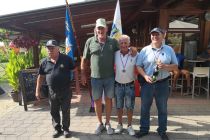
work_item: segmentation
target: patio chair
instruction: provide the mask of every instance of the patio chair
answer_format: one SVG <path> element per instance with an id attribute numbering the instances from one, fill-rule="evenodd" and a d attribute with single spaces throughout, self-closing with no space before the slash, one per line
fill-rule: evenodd
<path id="1" fill-rule="evenodd" d="M 183 75 L 181 74 L 179 78 L 178 78 L 176 82 L 175 87 L 176 91 L 178 89 L 180 89 L 181 95 L 182 97 L 183 93 Z M 170 89 L 170 93 L 171 95 L 173 91 L 172 87 L 174 76 L 173 72 L 170 72 L 170 77 L 171 75 L 170 82 L 170 87 L 169 85 Z"/>
<path id="2" fill-rule="evenodd" d="M 209 99 L 209 67 L 194 67 L 193 70 L 192 74 L 193 76 L 193 83 L 192 87 L 193 85 L 192 92 L 192 98 L 194 98 L 195 94 L 195 88 L 198 87 L 199 89 L 199 93 L 200 95 L 200 90 L 202 89 L 206 92 L 207 96 L 207 99 Z M 207 81 L 206 83 L 205 80 L 202 84 L 202 80 L 203 80 L 206 79 Z M 196 84 L 196 79 L 198 83 L 198 85 L 196 85 Z M 205 85 L 202 85 L 203 84 Z"/>

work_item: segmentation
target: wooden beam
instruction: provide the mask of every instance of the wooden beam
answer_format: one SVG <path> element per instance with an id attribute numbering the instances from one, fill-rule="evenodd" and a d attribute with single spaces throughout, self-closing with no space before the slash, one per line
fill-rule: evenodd
<path id="1" fill-rule="evenodd" d="M 159 4 L 159 7 L 162 8 L 170 8 L 174 7 L 178 5 L 185 0 L 163 0 L 165 1 L 161 1 L 163 2 Z"/>
<path id="2" fill-rule="evenodd" d="M 141 2 L 141 4 L 140 2 L 138 7 L 135 11 L 134 9 L 135 12 L 130 14 L 128 17 L 130 17 L 126 20 L 125 24 L 126 26 L 130 23 L 136 19 L 138 19 L 136 18 L 140 15 L 138 14 L 142 12 L 140 11 L 145 11 L 145 13 L 147 9 L 147 11 L 151 10 L 150 11 L 154 10 L 153 4 L 153 0 L 145 0 Z"/>

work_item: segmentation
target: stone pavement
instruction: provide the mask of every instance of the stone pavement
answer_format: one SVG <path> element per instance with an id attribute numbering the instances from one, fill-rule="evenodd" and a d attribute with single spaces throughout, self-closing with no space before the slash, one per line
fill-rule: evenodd
<path id="1" fill-rule="evenodd" d="M 169 100 L 168 113 L 169 113 L 168 122 L 168 133 L 170 140 L 210 140 L 210 100 L 206 100 L 204 97 L 200 98 L 192 99 L 188 96 L 171 96 Z M 51 123 L 51 117 L 49 113 L 49 106 L 47 100 L 42 100 L 44 101 L 38 103 L 29 105 L 28 108 L 28 112 L 24 111 L 24 107 L 17 104 L 19 103 L 14 103 L 4 111 L 4 113 L 0 115 L 0 140 L 51 140 L 51 137 L 53 130 Z M 97 121 L 96 117 L 94 113 L 89 113 L 90 103 L 90 99 L 88 94 L 86 90 L 82 90 L 81 95 L 74 95 L 72 100 L 71 115 L 71 124 L 70 128 L 72 135 L 71 140 L 133 140 L 137 139 L 128 135 L 125 129 L 122 134 L 107 135 L 105 130 L 101 135 L 97 136 L 93 134 Z M 156 108 L 154 102 L 151 111 L 151 128 L 150 135 L 147 136 L 141 139 L 144 140 L 160 140 L 160 139 L 156 132 L 157 124 L 157 113 Z M 136 131 L 139 130 L 140 97 L 136 97 L 136 102 L 133 120 L 133 126 Z M 111 118 L 111 123 L 113 128 L 116 128 L 117 124 L 117 118 L 115 110 L 113 106 L 113 110 Z M 0 107 L 3 102 L 2 96 L 0 96 Z M 124 129 L 126 126 L 126 117 L 124 117 Z M 62 135 L 59 139 L 65 139 Z M 10 102 L 9 100 L 6 102 Z"/>

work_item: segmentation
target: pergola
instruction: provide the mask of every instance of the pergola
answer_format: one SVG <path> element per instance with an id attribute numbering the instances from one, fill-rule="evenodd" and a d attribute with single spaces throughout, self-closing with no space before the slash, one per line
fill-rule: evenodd
<path id="1" fill-rule="evenodd" d="M 3 28 L 16 31 L 23 33 L 26 32 L 31 34 L 34 38 L 38 38 L 40 40 L 44 40 L 48 39 L 53 38 L 60 41 L 64 41 L 65 37 L 65 15 L 66 5 L 61 6 L 49 8 L 30 11 L 1 16 L 0 17 L 0 28 Z M 95 24 L 95 19 L 102 17 L 106 19 L 110 30 L 112 23 L 114 15 L 117 0 L 87 0 L 84 2 L 70 5 L 70 8 L 75 29 L 78 40 L 79 40 L 80 46 L 84 46 L 85 41 L 88 37 L 93 36 L 93 31 Z M 197 9 L 203 10 L 207 10 L 210 6 L 210 0 L 120 0 L 121 15 L 122 19 L 123 29 L 125 31 L 137 21 L 140 22 L 146 18 L 152 16 L 155 18 L 159 18 L 160 9 L 167 9 L 172 8 L 187 2 L 192 2 Z M 38 64 L 38 59 L 35 63 L 36 67 Z M 160 22 L 155 24 L 159 25 Z"/>

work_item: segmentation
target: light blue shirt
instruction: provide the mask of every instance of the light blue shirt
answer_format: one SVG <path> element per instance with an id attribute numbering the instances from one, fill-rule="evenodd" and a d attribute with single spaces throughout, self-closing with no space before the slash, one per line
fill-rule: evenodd
<path id="1" fill-rule="evenodd" d="M 161 61 L 161 63 L 166 64 L 174 64 L 178 65 L 177 59 L 174 51 L 171 47 L 167 45 L 163 45 L 159 48 L 153 48 L 151 47 L 153 46 L 149 45 L 145 47 L 144 47 L 140 52 L 137 59 L 136 65 L 137 67 L 141 67 L 147 75 L 152 76 L 154 71 L 156 67 L 156 61 L 157 59 Z M 157 80 L 163 79 L 168 77 L 171 74 L 166 70 L 160 70 L 159 74 L 158 75 Z"/>

